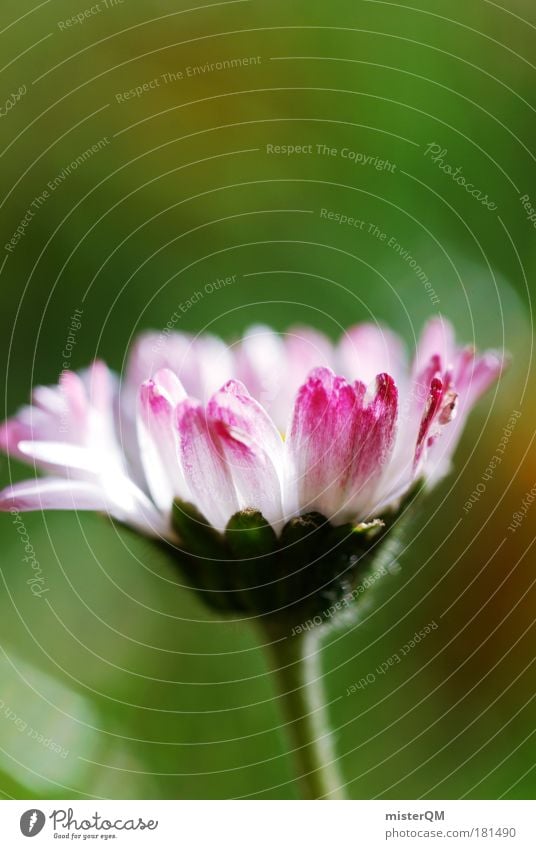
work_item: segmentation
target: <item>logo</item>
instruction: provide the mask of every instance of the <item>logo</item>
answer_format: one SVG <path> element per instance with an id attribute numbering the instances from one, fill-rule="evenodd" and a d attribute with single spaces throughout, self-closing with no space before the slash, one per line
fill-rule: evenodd
<path id="1" fill-rule="evenodd" d="M 22 814 L 20 821 L 20 828 L 23 835 L 27 837 L 33 837 L 40 833 L 45 824 L 45 814 L 41 811 L 37 809 L 31 809 Z"/>

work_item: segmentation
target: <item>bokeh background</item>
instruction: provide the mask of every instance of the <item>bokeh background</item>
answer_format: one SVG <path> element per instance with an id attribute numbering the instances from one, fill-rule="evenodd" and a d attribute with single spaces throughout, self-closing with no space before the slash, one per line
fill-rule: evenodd
<path id="1" fill-rule="evenodd" d="M 217 332 L 231 342 L 252 322 L 268 322 L 281 331 L 296 323 L 309 323 L 335 337 L 357 320 L 383 321 L 399 330 L 411 350 L 424 319 L 437 312 L 453 320 L 463 341 L 510 351 L 513 364 L 497 389 L 478 403 L 457 453 L 455 471 L 418 509 L 397 573 L 381 579 L 358 624 L 339 629 L 326 640 L 322 658 L 341 767 L 352 798 L 532 798 L 536 782 L 534 505 L 514 534 L 507 528 L 535 481 L 531 294 L 534 290 L 535 228 L 523 203 L 536 207 L 535 134 L 536 16 L 530 0 L 432 0 L 415 4 L 377 0 L 235 0 L 215 2 L 3 0 L 0 12 L 1 348 L 4 415 L 26 401 L 32 385 L 56 381 L 73 311 L 83 311 L 72 360 L 77 369 L 99 355 L 120 373 L 131 338 L 142 328 L 162 329 L 179 308 L 178 330 Z M 0 518 L 0 792 L 7 798 L 297 798 L 291 758 L 258 636 L 245 622 L 217 620 L 182 584 L 180 575 L 146 543 L 90 514 L 33 514 L 23 517 L 49 590 L 41 598 L 31 595 L 23 548 L 9 514 Z M 512 412 L 520 414 L 501 463 L 470 510 L 463 507 L 483 476 Z M 385 676 L 373 672 L 431 621 L 439 626 Z M 431 145 L 488 200 L 490 209 L 444 172 L 426 151 Z M 2 484 L 27 476 L 27 469 L 1 458 Z M 325 219 L 321 209 L 357 218 L 362 228 Z M 269 145 L 310 145 L 311 153 L 272 153 Z M 34 213 L 15 248 L 8 244 L 29 209 Z M 233 284 L 207 293 L 207 283 L 234 275 Z M 346 690 L 371 672 L 374 681 L 350 696 Z"/>

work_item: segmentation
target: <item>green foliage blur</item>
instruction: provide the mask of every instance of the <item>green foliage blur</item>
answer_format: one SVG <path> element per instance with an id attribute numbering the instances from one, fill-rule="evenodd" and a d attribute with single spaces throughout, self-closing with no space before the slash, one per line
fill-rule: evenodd
<path id="1" fill-rule="evenodd" d="M 176 330 L 219 333 L 231 343 L 253 322 L 265 322 L 282 331 L 295 324 L 311 324 L 335 338 L 361 319 L 385 322 L 401 333 L 411 351 L 425 318 L 438 312 L 454 321 L 460 340 L 511 352 L 512 365 L 501 383 L 475 409 L 456 457 L 455 470 L 418 509 L 396 574 L 382 578 L 361 610 L 358 622 L 329 634 L 322 655 L 341 766 L 351 798 L 532 798 L 534 791 L 534 516 L 529 514 L 515 534 L 507 526 L 534 482 L 531 298 L 534 294 L 535 232 L 529 209 L 536 208 L 535 152 L 535 9 L 527 0 L 504 4 L 439 0 L 415 5 L 377 0 L 189 2 L 134 0 L 90 2 L 4 0 L 0 11 L 1 333 L 4 418 L 26 401 L 33 385 L 57 381 L 73 311 L 82 311 L 71 363 L 79 369 L 98 356 L 121 373 L 132 338 L 143 328 L 163 329 L 177 311 Z M 259 636 L 249 622 L 214 617 L 185 586 L 181 574 L 146 542 L 92 514 L 36 513 L 22 517 L 49 590 L 40 599 L 31 593 L 29 568 L 11 516 L 0 516 L 0 792 L 7 798 L 297 798 L 292 761 Z M 480 483 L 513 410 L 521 412 L 503 460 L 468 511 L 463 507 Z M 431 621 L 439 626 L 385 674 L 374 672 Z M 2 484 L 28 476 L 28 468 L 1 458 Z M 347 696 L 352 685 L 371 673 L 374 681 Z"/>

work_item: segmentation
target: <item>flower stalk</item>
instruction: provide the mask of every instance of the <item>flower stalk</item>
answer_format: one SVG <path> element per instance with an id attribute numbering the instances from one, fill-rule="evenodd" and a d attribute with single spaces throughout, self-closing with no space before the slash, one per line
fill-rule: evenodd
<path id="1" fill-rule="evenodd" d="M 286 721 L 285 728 L 291 746 L 302 799 L 344 799 L 344 781 L 339 771 L 333 736 L 329 721 L 321 665 L 320 639 L 313 631 L 292 637 L 277 623 L 269 622 L 262 625 L 263 635 L 269 642 L 265 647 L 269 655 L 282 711 Z"/>

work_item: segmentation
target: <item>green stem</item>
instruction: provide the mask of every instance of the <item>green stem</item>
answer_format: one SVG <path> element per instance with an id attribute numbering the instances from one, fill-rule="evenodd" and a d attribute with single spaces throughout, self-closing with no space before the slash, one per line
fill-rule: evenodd
<path id="1" fill-rule="evenodd" d="M 320 663 L 320 647 L 318 638 L 311 632 L 296 636 L 288 636 L 288 631 L 273 623 L 263 623 L 263 633 L 270 641 L 266 648 L 271 657 L 273 671 L 277 682 L 278 693 L 287 724 L 286 728 L 289 736 L 303 799 L 344 799 L 344 782 L 338 771 L 337 761 L 327 715 Z"/>

